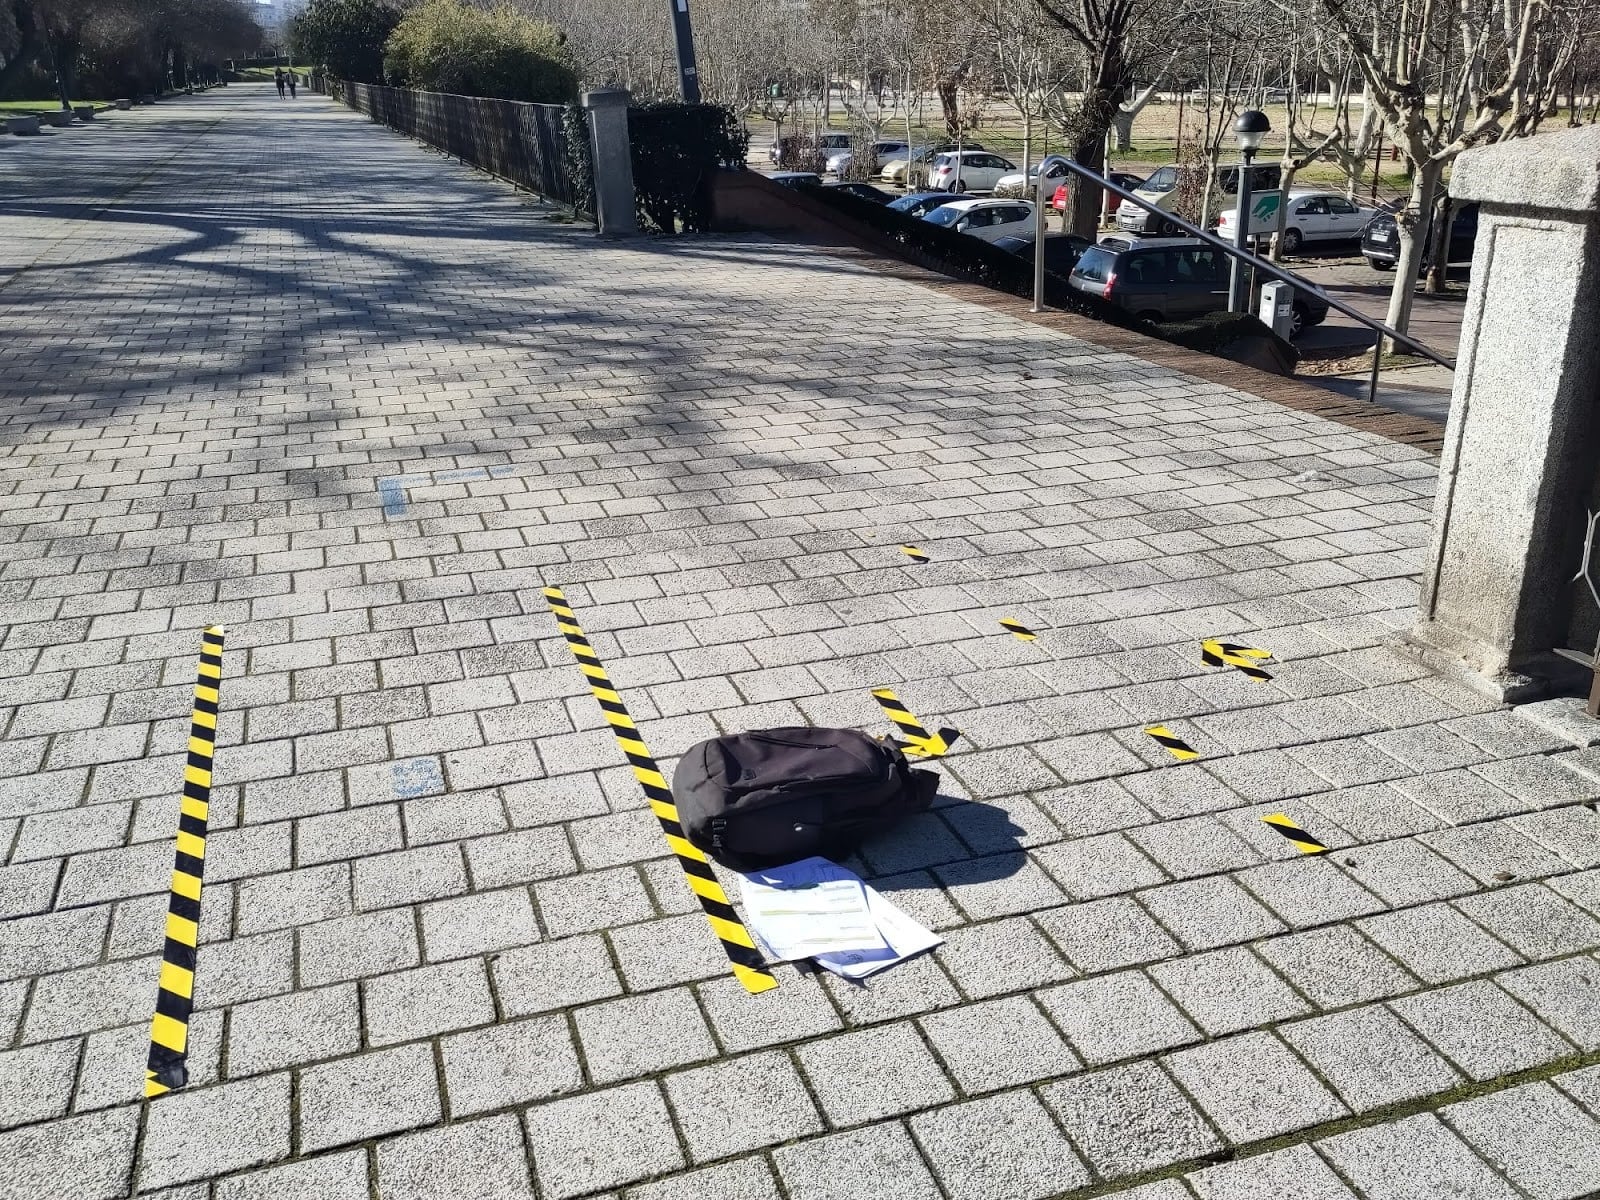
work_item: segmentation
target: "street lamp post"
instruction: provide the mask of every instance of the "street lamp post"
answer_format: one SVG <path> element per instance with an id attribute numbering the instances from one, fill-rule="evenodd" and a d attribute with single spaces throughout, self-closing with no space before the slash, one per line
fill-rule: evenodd
<path id="1" fill-rule="evenodd" d="M 1247 223 L 1251 208 L 1251 163 L 1266 134 L 1271 131 L 1270 121 L 1262 111 L 1252 109 L 1241 113 L 1235 122 L 1234 131 L 1244 159 L 1238 177 L 1235 228 L 1235 246 L 1242 250 L 1247 247 Z M 1229 312 L 1243 312 L 1247 310 L 1246 279 L 1241 259 L 1234 257 L 1230 263 Z"/>
<path id="2" fill-rule="evenodd" d="M 687 0 L 670 0 L 682 99 L 685 104 L 697 104 L 702 101 Z"/>

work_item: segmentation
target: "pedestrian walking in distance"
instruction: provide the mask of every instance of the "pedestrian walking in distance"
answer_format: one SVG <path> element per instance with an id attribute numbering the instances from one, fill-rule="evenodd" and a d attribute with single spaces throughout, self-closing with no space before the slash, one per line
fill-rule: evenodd
<path id="1" fill-rule="evenodd" d="M 281 68 L 275 68 L 275 72 L 274 76 L 277 92 L 280 98 L 284 98 L 286 86 L 285 73 Z"/>
<path id="2" fill-rule="evenodd" d="M 287 81 L 289 92 L 290 99 L 296 98 L 298 79 L 296 74 L 292 69 L 287 76 Z"/>

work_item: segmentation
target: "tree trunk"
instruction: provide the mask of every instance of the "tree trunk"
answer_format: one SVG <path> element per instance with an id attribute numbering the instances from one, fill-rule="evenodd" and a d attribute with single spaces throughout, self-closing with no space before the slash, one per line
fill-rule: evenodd
<path id="1" fill-rule="evenodd" d="M 1446 195 L 1434 208 L 1434 218 L 1429 239 L 1429 266 L 1424 287 L 1425 294 L 1441 295 L 1446 289 L 1449 252 L 1449 236 L 1454 210 Z"/>
<path id="2" fill-rule="evenodd" d="M 1023 113 L 1023 138 L 1022 163 L 1025 179 L 1025 192 L 1026 190 L 1026 177 L 1032 160 L 1031 156 L 1032 148 L 1032 118 L 1031 113 Z"/>
<path id="3" fill-rule="evenodd" d="M 1128 153 L 1131 149 L 1131 132 L 1136 113 L 1120 107 L 1113 119 L 1114 146 L 1118 153 Z"/>
<path id="4" fill-rule="evenodd" d="M 958 91 L 959 77 L 942 78 L 937 85 L 937 91 L 943 112 L 948 137 L 956 138 L 961 131 L 961 120 Z"/>
<path id="5" fill-rule="evenodd" d="M 1442 165 L 1426 160 L 1413 169 L 1410 196 L 1406 206 L 1396 216 L 1399 244 L 1395 275 L 1386 321 L 1390 327 L 1403 334 L 1408 330 L 1423 247 L 1421 226 L 1432 205 L 1442 173 Z M 1387 339 L 1385 349 L 1392 353 L 1397 349 L 1393 339 Z"/>
<path id="6" fill-rule="evenodd" d="M 1298 162 L 1290 158 L 1281 163 L 1281 177 L 1278 192 L 1278 204 L 1275 228 L 1271 243 L 1269 256 L 1271 263 L 1281 263 L 1282 243 L 1287 223 L 1288 208 L 1287 203 L 1288 196 L 1300 168 Z"/>
<path id="7" fill-rule="evenodd" d="M 78 48 L 77 40 L 64 37 L 52 37 L 50 41 L 50 49 L 59 98 L 63 111 L 72 111 L 71 96 L 76 90 L 76 77 L 75 73 Z"/>
<path id="8" fill-rule="evenodd" d="M 1093 242 L 1098 232 L 1103 204 L 1104 189 L 1075 176 L 1069 191 L 1070 231 Z M 1075 161 L 1101 174 L 1105 172 L 1105 152 L 1106 130 L 1104 122 L 1088 122 L 1080 131 L 1073 153 Z M 1090 94 L 1085 94 L 1084 105 L 1086 112 L 1091 102 Z"/>

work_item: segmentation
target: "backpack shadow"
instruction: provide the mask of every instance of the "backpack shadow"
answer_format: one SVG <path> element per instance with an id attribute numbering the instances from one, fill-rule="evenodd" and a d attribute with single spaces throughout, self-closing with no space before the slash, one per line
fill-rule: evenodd
<path id="1" fill-rule="evenodd" d="M 885 894 L 942 885 L 946 887 L 988 883 L 1011 877 L 1023 869 L 1028 861 L 1020 840 L 1027 832 L 1013 822 L 1008 810 L 993 804 L 940 794 L 931 807 L 868 839 L 845 864 Z"/>

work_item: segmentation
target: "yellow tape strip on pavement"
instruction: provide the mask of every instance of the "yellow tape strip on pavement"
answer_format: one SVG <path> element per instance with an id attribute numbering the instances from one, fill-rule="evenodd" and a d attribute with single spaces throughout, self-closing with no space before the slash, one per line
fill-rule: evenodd
<path id="1" fill-rule="evenodd" d="M 903 552 L 915 562 L 920 564 L 926 563 L 930 560 L 930 556 L 924 551 L 919 548 L 904 544 L 901 548 Z"/>
<path id="2" fill-rule="evenodd" d="M 1036 640 L 1038 635 L 1033 631 L 1016 620 L 1009 618 L 1004 618 L 999 621 L 1000 626 L 1021 640 L 1028 641 Z"/>
<path id="3" fill-rule="evenodd" d="M 1319 854 L 1327 852 L 1329 847 L 1321 843 L 1285 814 L 1275 813 L 1263 816 L 1261 820 L 1282 835 L 1304 854 Z"/>
<path id="4" fill-rule="evenodd" d="M 1199 757 L 1199 752 L 1164 725 L 1151 725 L 1142 731 L 1168 750 L 1178 761 L 1189 761 Z"/>
<path id="5" fill-rule="evenodd" d="M 1257 682 L 1270 680 L 1272 676 L 1255 664 L 1260 661 L 1272 659 L 1270 651 L 1243 646 L 1214 639 L 1204 639 L 1201 644 L 1202 652 L 1201 659 L 1203 664 L 1211 666 L 1225 665 L 1233 667 Z"/>
<path id="6" fill-rule="evenodd" d="M 938 757 L 944 755 L 959 736 L 959 731 L 946 728 L 930 734 L 890 688 L 878 688 L 870 692 L 886 715 L 898 728 L 904 740 L 903 753 L 920 757 Z"/>
<path id="7" fill-rule="evenodd" d="M 212 778 L 224 635 L 223 626 L 204 629 L 198 665 L 176 843 L 155 1012 L 152 1019 L 145 1085 L 145 1097 L 158 1097 L 186 1084 L 188 1079 L 186 1064 L 188 1028 L 192 1009 L 208 810 Z"/>
<path id="8" fill-rule="evenodd" d="M 693 892 L 729 961 L 732 972 L 749 993 L 756 994 L 779 986 L 716 878 L 707 856 L 686 838 L 671 791 L 594 650 L 584 634 L 561 589 L 548 587 L 541 590 L 562 634 L 585 677 L 623 755 L 627 759 Z"/>

